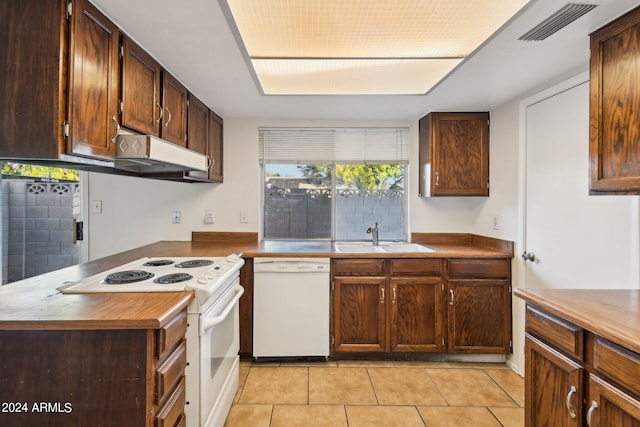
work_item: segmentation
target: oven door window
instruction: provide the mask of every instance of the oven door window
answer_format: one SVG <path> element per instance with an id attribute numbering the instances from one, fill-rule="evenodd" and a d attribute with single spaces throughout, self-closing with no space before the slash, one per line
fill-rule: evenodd
<path id="1" fill-rule="evenodd" d="M 235 305 L 221 323 L 204 331 L 200 338 L 200 378 L 201 420 L 206 420 L 215 404 L 232 369 L 239 350 L 239 314 L 237 301 L 233 301 L 236 291 L 232 287 L 210 310 L 202 315 L 201 321 L 220 315 L 231 302 Z"/>

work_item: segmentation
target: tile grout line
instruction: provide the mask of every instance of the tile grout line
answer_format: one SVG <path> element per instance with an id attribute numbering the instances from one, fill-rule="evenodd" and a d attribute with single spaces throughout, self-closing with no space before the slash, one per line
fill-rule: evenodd
<path id="1" fill-rule="evenodd" d="M 431 382 L 442 398 L 448 407 L 449 407 L 453 406 L 447 401 L 446 397 L 438 385 L 433 379 L 429 373 L 428 370 L 429 368 L 424 367 L 423 370 Z M 452 369 L 456 369 L 454 368 L 449 368 Z"/>
<path id="2" fill-rule="evenodd" d="M 369 369 L 371 369 L 367 367 L 366 369 L 365 367 L 367 374 L 368 379 L 369 377 L 370 384 L 376 400 L 377 404 L 377 406 L 382 406 L 378 397 L 378 392 L 377 394 Z"/>
<path id="3" fill-rule="evenodd" d="M 509 392 L 496 380 L 487 372 L 483 368 L 482 370 L 491 380 L 493 382 L 509 397 L 516 406 L 516 408 L 522 408 L 519 404 Z"/>

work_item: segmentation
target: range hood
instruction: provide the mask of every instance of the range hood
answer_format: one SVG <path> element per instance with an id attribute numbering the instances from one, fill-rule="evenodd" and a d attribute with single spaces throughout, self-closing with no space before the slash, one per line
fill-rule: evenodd
<path id="1" fill-rule="evenodd" d="M 116 139 L 117 148 L 115 162 L 115 168 L 143 174 L 149 174 L 167 172 L 196 171 L 206 172 L 210 164 L 206 155 L 186 148 L 151 135 L 139 135 L 119 134 Z"/>

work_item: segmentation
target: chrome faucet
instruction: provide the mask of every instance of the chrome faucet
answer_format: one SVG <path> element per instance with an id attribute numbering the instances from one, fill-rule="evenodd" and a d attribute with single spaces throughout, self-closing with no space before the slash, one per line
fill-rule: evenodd
<path id="1" fill-rule="evenodd" d="M 378 226 L 378 222 L 375 222 L 375 224 L 374 228 L 368 227 L 366 231 L 367 234 L 372 234 L 372 237 L 373 245 L 377 246 L 379 243 Z"/>

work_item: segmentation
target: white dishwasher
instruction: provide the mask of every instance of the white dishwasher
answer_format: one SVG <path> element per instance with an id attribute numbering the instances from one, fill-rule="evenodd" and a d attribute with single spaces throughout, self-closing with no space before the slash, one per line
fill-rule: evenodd
<path id="1" fill-rule="evenodd" d="M 326 258 L 254 258 L 254 275 L 253 354 L 254 358 L 267 357 L 329 357 L 329 332 L 330 260 Z"/>

